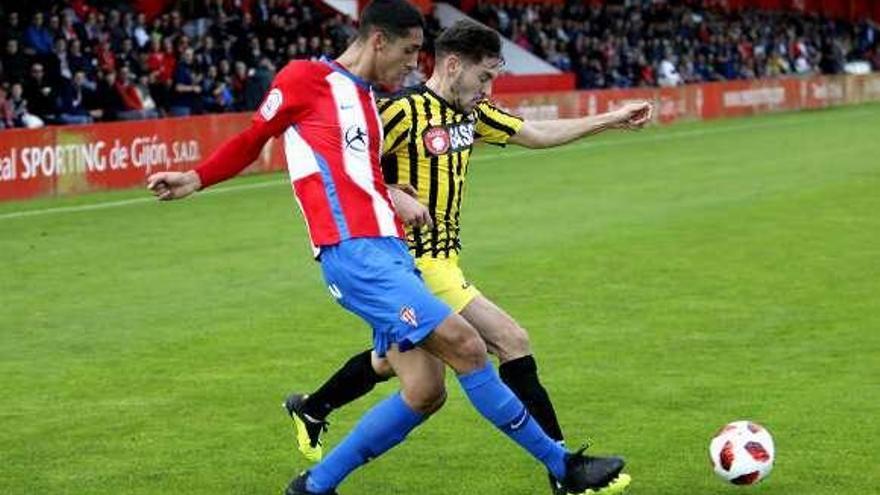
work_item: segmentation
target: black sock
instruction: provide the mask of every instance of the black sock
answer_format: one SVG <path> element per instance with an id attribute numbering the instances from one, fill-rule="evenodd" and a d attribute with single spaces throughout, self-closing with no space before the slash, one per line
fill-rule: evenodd
<path id="1" fill-rule="evenodd" d="M 548 436 L 557 441 L 563 441 L 563 435 L 554 409 L 547 392 L 540 382 L 538 376 L 536 363 L 532 355 L 528 355 L 499 365 L 499 374 L 502 380 L 524 404 L 527 409 Z"/>
<path id="2" fill-rule="evenodd" d="M 304 412 L 310 417 L 317 420 L 324 420 L 333 410 L 341 407 L 365 395 L 372 390 L 377 383 L 387 381 L 388 378 L 377 375 L 373 368 L 371 360 L 371 350 L 367 350 L 352 357 L 317 390 L 309 396 L 304 405 Z"/>

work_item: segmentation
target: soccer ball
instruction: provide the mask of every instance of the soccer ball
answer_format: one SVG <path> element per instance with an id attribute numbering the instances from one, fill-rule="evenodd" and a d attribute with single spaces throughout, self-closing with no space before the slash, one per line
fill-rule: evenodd
<path id="1" fill-rule="evenodd" d="M 770 473 L 775 459 L 775 450 L 773 440 L 768 430 L 759 424 L 749 421 L 735 421 L 722 427 L 711 441 L 709 448 L 710 457 L 715 473 L 728 482 L 738 485 L 747 485 L 756 484 Z"/>

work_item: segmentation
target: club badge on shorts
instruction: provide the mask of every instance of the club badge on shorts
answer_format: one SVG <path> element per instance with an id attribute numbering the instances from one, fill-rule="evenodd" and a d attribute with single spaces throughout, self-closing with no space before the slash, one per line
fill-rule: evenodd
<path id="1" fill-rule="evenodd" d="M 405 306 L 401 308 L 399 315 L 400 320 L 405 323 L 414 328 L 418 326 L 418 323 L 415 310 L 411 307 Z"/>

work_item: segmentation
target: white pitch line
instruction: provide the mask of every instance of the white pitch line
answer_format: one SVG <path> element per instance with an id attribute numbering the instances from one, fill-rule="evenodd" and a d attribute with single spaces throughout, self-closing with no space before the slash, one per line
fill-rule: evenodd
<path id="1" fill-rule="evenodd" d="M 636 144 L 647 142 L 659 142 L 676 139 L 766 128 L 802 125 L 804 121 L 800 116 L 795 116 L 786 120 L 781 119 L 765 122 L 744 124 L 740 123 L 726 126 L 669 132 L 656 135 L 638 136 L 617 140 L 596 142 L 584 141 L 567 146 L 565 150 Z M 0 220 L 4 220 L 61 213 L 67 213 L 89 211 L 135 204 L 154 202 L 155 198 L 146 196 L 137 198 L 84 205 L 18 211 L 0 214 Z M 198 194 L 217 194 L 272 187 L 288 183 L 286 179 L 282 181 L 274 180 L 269 181 L 211 189 Z M 471 160 L 484 161 L 491 161 L 526 155 L 536 155 L 557 150 L 552 148 L 547 149 L 506 151 L 491 155 L 480 155 L 472 157 Z M 820 120 L 836 120 L 878 114 L 873 110 L 863 110 L 840 115 L 823 116 Z"/>
<path id="2" fill-rule="evenodd" d="M 142 203 L 159 202 L 152 195 L 124 200 L 112 201 L 92 204 L 71 206 L 19 211 L 0 214 L 0 220 L 46 215 L 60 213 L 79 212 L 103 209 Z M 211 189 L 198 193 L 198 195 L 211 194 L 218 194 L 271 187 L 287 184 L 287 180 L 282 181 L 274 180 L 257 182 L 255 183 L 229 186 L 215 189 Z"/>

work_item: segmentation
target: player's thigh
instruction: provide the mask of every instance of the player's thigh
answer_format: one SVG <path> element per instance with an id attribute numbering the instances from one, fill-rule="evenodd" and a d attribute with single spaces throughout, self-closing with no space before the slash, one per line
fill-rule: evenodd
<path id="1" fill-rule="evenodd" d="M 443 361 L 460 374 L 467 373 L 482 368 L 486 363 L 487 357 L 485 343 L 474 328 L 460 315 L 451 313 L 420 345 L 421 347 Z"/>
<path id="2" fill-rule="evenodd" d="M 440 359 L 421 349 L 417 348 L 402 352 L 394 348 L 387 352 L 386 359 L 400 380 L 402 394 L 405 402 L 415 410 L 425 413 L 432 413 L 441 407 L 446 398 L 445 383 L 445 365 Z"/>
<path id="3" fill-rule="evenodd" d="M 531 354 L 529 339 L 527 332 L 506 312 L 490 300 L 484 296 L 480 295 L 472 300 L 460 313 L 478 332 L 485 342 L 490 351 L 498 357 L 501 362 L 505 362 Z"/>

